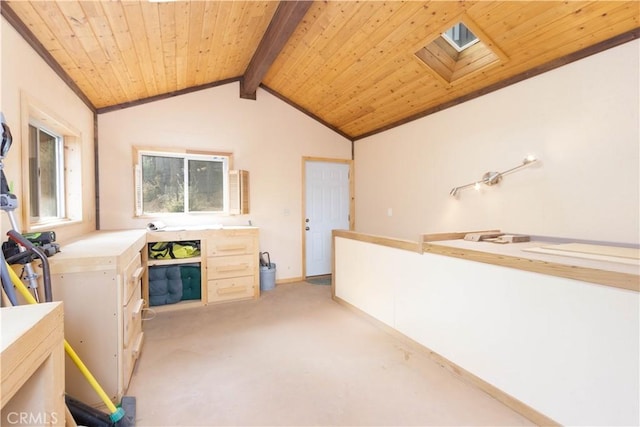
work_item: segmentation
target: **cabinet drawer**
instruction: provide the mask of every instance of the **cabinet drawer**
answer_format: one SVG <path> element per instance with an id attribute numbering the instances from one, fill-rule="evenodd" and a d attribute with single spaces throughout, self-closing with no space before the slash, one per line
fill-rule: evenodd
<path id="1" fill-rule="evenodd" d="M 217 236 L 207 241 L 207 256 L 226 256 L 231 255 L 252 254 L 258 248 L 255 248 L 255 240 L 253 236 Z"/>
<path id="2" fill-rule="evenodd" d="M 207 279 L 217 279 L 253 275 L 257 261 L 255 255 L 239 255 L 241 256 L 218 257 L 211 257 L 207 259 Z"/>
<path id="3" fill-rule="evenodd" d="M 141 257 L 140 253 L 137 253 L 126 266 L 123 271 L 123 305 L 129 302 L 135 289 L 140 287 L 140 280 L 144 270 L 142 266 Z"/>
<path id="4" fill-rule="evenodd" d="M 135 337 L 130 346 L 125 348 L 123 352 L 123 389 L 125 390 L 128 388 L 135 364 L 140 354 L 144 338 L 144 333 L 140 331 Z"/>
<path id="5" fill-rule="evenodd" d="M 246 276 L 244 277 L 240 277 L 227 279 L 211 280 L 208 281 L 207 294 L 208 302 L 215 302 L 239 299 L 250 298 L 254 296 L 254 276 Z"/>
<path id="6" fill-rule="evenodd" d="M 142 310 L 144 301 L 141 297 L 141 292 L 140 287 L 138 287 L 134 292 L 132 297 L 128 304 L 123 307 L 123 336 L 124 348 L 131 347 L 131 346 L 135 340 L 135 336 L 142 330 Z"/>

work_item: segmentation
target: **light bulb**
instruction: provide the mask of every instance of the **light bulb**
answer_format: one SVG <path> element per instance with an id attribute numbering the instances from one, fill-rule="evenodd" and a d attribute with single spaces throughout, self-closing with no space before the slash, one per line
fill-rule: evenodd
<path id="1" fill-rule="evenodd" d="M 479 191 L 481 187 L 479 182 L 476 182 L 474 186 L 474 189 L 477 191 Z"/>

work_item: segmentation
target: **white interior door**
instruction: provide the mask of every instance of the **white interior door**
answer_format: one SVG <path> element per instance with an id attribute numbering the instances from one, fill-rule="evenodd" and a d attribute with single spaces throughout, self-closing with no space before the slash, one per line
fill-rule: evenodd
<path id="1" fill-rule="evenodd" d="M 331 273 L 331 237 L 333 229 L 349 229 L 349 202 L 350 198 L 349 189 L 349 164 L 317 161 L 307 161 L 305 165 L 305 186 L 306 202 L 305 209 L 306 215 L 305 222 L 306 276 L 326 275 Z"/>

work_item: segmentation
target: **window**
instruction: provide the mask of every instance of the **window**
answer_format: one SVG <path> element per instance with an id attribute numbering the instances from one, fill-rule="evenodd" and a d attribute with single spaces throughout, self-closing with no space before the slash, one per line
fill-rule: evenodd
<path id="1" fill-rule="evenodd" d="M 443 33 L 442 37 L 449 43 L 459 52 L 461 52 L 471 46 L 478 42 L 479 42 L 479 38 L 474 35 L 461 21 Z"/>
<path id="2" fill-rule="evenodd" d="M 51 230 L 53 226 L 62 225 L 79 222 L 83 220 L 83 195 L 82 152 L 83 137 L 79 130 L 28 95 L 25 91 L 21 95 L 23 140 L 21 145 L 23 179 L 21 207 L 24 231 Z M 87 184 L 85 180 L 85 190 L 89 192 Z"/>
<path id="3" fill-rule="evenodd" d="M 498 64 L 508 60 L 505 54 L 490 39 L 468 16 L 464 15 L 458 23 L 448 28 L 443 28 L 443 32 L 416 52 L 415 56 L 438 78 L 448 85 Z"/>
<path id="4" fill-rule="evenodd" d="M 44 222 L 65 217 L 65 206 L 63 137 L 34 124 L 29 124 L 29 174 L 30 196 L 30 216 L 33 222 Z"/>
<path id="5" fill-rule="evenodd" d="M 229 212 L 228 203 L 228 186 L 229 164 L 229 155 L 177 153 L 156 151 L 139 151 L 136 170 L 136 214 L 141 215 L 165 213 L 194 213 L 198 212 L 215 213 L 225 213 Z"/>

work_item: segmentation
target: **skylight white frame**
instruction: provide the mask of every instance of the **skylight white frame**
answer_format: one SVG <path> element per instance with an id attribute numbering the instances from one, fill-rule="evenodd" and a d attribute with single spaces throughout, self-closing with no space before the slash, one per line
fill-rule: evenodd
<path id="1" fill-rule="evenodd" d="M 460 21 L 447 29 L 447 30 L 440 35 L 446 41 L 459 53 L 472 46 L 479 42 L 480 42 L 480 38 L 462 21 Z M 467 43 L 462 46 L 458 46 L 458 44 L 447 35 L 446 32 L 459 25 L 464 26 L 470 33 L 474 35 L 475 39 Z"/>

